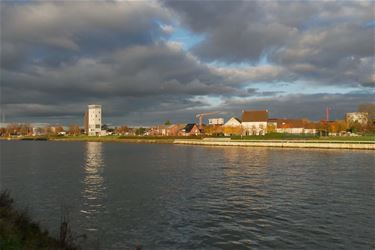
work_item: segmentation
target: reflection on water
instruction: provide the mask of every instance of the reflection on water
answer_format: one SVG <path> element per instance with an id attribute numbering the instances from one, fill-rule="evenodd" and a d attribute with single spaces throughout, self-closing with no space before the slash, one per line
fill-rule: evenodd
<path id="1" fill-rule="evenodd" d="M 71 214 L 73 232 L 89 236 L 82 249 L 133 249 L 139 244 L 145 249 L 374 249 L 375 221 L 374 215 L 375 197 L 375 169 L 373 152 L 349 150 L 317 150 L 223 147 L 204 147 L 184 145 L 161 145 L 83 142 L 77 143 L 12 141 L 0 142 L 2 153 L 0 159 L 3 175 L 1 180 L 3 187 L 10 189 L 16 200 L 31 207 L 37 221 L 44 220 L 48 230 L 56 228 L 60 214 L 61 200 L 67 200 L 72 209 Z M 14 157 L 14 152 L 18 153 L 19 157 Z"/>
<path id="2" fill-rule="evenodd" d="M 87 142 L 86 147 L 86 161 L 84 167 L 83 189 L 82 194 L 83 200 L 83 206 L 80 212 L 88 219 L 93 217 L 100 212 L 104 208 L 103 201 L 104 192 L 105 190 L 103 174 L 104 168 L 104 163 L 102 153 L 102 142 Z M 97 227 L 93 225 L 86 229 L 89 231 L 96 231 Z M 95 220 L 89 220 L 93 222 Z"/>

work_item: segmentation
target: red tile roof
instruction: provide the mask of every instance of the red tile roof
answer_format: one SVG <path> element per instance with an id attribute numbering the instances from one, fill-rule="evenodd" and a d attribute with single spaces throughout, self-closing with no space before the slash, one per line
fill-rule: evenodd
<path id="1" fill-rule="evenodd" d="M 267 122 L 268 118 L 268 110 L 257 110 L 255 111 L 243 111 L 242 116 L 242 122 Z"/>
<path id="2" fill-rule="evenodd" d="M 273 118 L 275 119 L 270 119 L 267 121 L 277 123 L 277 128 L 307 128 L 312 129 L 316 128 L 317 124 L 313 123 L 306 119 L 281 119 Z"/>
<path id="3" fill-rule="evenodd" d="M 289 119 L 281 119 L 277 121 L 277 127 L 280 128 L 303 128 L 304 126 L 304 124 L 303 120 Z"/>

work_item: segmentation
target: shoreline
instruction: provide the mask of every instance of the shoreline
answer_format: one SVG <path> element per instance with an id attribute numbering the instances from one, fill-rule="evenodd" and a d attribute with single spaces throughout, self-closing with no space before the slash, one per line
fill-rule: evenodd
<path id="1" fill-rule="evenodd" d="M 229 146 L 252 147 L 262 147 L 285 148 L 305 148 L 328 149 L 348 149 L 371 150 L 375 150 L 375 143 L 360 141 L 359 142 L 351 141 L 313 141 L 281 140 L 274 140 L 268 141 L 264 140 L 254 141 L 246 141 L 234 140 L 226 141 L 204 140 L 175 140 L 173 144 L 192 145 L 215 146 Z"/>
<path id="2" fill-rule="evenodd" d="M 17 140 L 40 141 L 49 141 L 72 142 L 80 142 L 84 141 L 89 142 L 118 142 L 123 143 L 146 144 L 163 144 L 186 145 L 217 146 L 227 146 L 250 147 L 263 147 L 286 148 L 307 148 L 330 149 L 348 149 L 371 150 L 375 150 L 375 141 L 335 140 L 281 140 L 277 139 L 271 140 L 239 140 L 227 138 L 206 138 L 202 139 L 192 138 L 186 138 L 182 139 L 178 138 L 123 138 L 94 137 L 92 138 L 86 137 L 55 138 L 47 137 L 39 137 L 33 138 L 28 137 L 26 138 L 1 138 L 1 140 Z"/>

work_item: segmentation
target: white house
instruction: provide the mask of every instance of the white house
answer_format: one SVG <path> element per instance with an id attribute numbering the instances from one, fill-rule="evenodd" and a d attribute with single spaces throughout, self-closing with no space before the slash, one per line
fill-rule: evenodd
<path id="1" fill-rule="evenodd" d="M 236 127 L 241 126 L 241 123 L 240 119 L 236 118 L 237 117 L 233 117 L 231 118 L 222 126 L 227 127 Z"/>
<path id="2" fill-rule="evenodd" d="M 295 120 L 289 119 L 279 119 L 277 123 L 277 125 L 276 132 L 278 133 L 297 134 L 303 134 L 304 132 L 305 122 L 304 124 L 303 120 L 299 120 L 293 119 Z"/>
<path id="3" fill-rule="evenodd" d="M 238 135 L 242 134 L 241 133 L 241 120 L 235 117 L 231 117 L 223 126 L 223 131 L 225 136 Z"/>
<path id="4" fill-rule="evenodd" d="M 256 110 L 254 111 L 243 111 L 242 114 L 242 134 L 245 135 L 265 135 L 267 132 L 268 111 L 269 110 Z"/>

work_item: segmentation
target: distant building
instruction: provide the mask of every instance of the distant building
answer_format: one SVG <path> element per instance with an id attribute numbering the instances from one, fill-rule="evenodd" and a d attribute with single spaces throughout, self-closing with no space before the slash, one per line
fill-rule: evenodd
<path id="1" fill-rule="evenodd" d="M 40 127 L 33 127 L 32 130 L 32 136 L 37 136 L 46 135 L 46 133 L 45 129 L 44 129 Z"/>
<path id="2" fill-rule="evenodd" d="M 177 136 L 180 130 L 184 129 L 186 125 L 184 124 L 171 124 L 173 125 L 169 125 L 167 129 L 167 136 Z"/>
<path id="3" fill-rule="evenodd" d="M 186 136 L 196 136 L 201 134 L 201 132 L 197 125 L 193 123 L 194 124 L 187 124 L 181 131 L 180 129 L 179 135 Z"/>
<path id="4" fill-rule="evenodd" d="M 102 106 L 100 105 L 88 105 L 88 108 L 85 114 L 84 122 L 85 128 L 85 133 L 90 136 L 97 136 L 102 135 L 101 129 L 102 123 Z"/>
<path id="5" fill-rule="evenodd" d="M 368 124 L 368 113 L 366 112 L 352 112 L 350 113 L 346 113 L 345 120 L 346 122 L 349 126 L 354 124 L 358 124 L 362 126 L 364 126 Z"/>
<path id="6" fill-rule="evenodd" d="M 277 118 L 269 118 L 267 122 L 267 133 L 277 133 L 277 124 L 279 123 L 277 123 L 279 119 Z"/>
<path id="7" fill-rule="evenodd" d="M 151 127 L 148 132 L 148 135 L 153 136 L 167 136 L 168 128 L 171 125 L 156 125 L 158 126 Z"/>
<path id="8" fill-rule="evenodd" d="M 317 124 L 311 122 L 307 119 L 288 119 L 270 118 L 272 119 L 268 119 L 267 132 L 285 133 L 290 134 L 316 134 L 317 132 Z"/>
<path id="9" fill-rule="evenodd" d="M 239 118 L 233 117 L 232 116 L 223 126 L 223 131 L 225 136 L 237 135 L 241 135 L 242 130 L 241 125 L 241 121 Z"/>
<path id="10" fill-rule="evenodd" d="M 318 133 L 318 129 L 319 125 L 316 123 L 310 122 L 308 122 L 304 124 L 304 134 L 313 134 L 313 135 Z"/>
<path id="11" fill-rule="evenodd" d="M 304 121 L 300 119 L 278 119 L 277 122 L 276 132 L 280 133 L 297 134 L 303 134 L 304 132 Z"/>
<path id="12" fill-rule="evenodd" d="M 243 111 L 242 114 L 242 134 L 245 135 L 265 135 L 267 132 L 268 111 L 269 110 L 256 110 L 254 111 Z"/>
<path id="13" fill-rule="evenodd" d="M 209 125 L 223 125 L 224 123 L 224 118 L 209 118 L 208 121 L 209 121 Z"/>
<path id="14" fill-rule="evenodd" d="M 241 126 L 241 120 L 239 118 L 233 117 L 229 119 L 224 125 L 226 127 L 236 127 Z"/>

